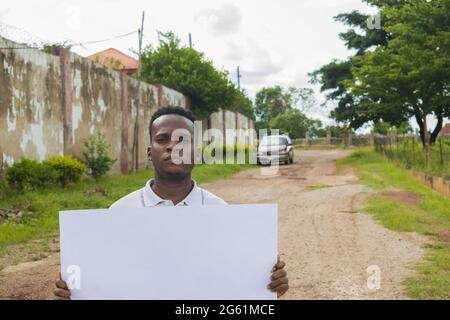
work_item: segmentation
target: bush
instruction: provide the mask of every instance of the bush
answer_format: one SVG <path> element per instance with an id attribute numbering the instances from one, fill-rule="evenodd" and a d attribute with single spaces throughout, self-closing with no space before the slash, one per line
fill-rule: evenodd
<path id="1" fill-rule="evenodd" d="M 0 179 L 0 199 L 2 196 L 7 190 L 8 184 L 7 186 L 7 181 L 3 179 Z"/>
<path id="2" fill-rule="evenodd" d="M 70 156 L 55 156 L 46 161 L 43 162 L 43 165 L 49 167 L 56 172 L 56 178 L 62 187 L 66 186 L 70 183 L 79 181 L 81 177 L 86 170 L 86 166 L 78 160 Z"/>
<path id="3" fill-rule="evenodd" d="M 84 161 L 86 165 L 88 170 L 88 174 L 97 180 L 108 173 L 112 166 L 117 160 L 110 158 L 108 154 L 110 146 L 106 141 L 104 134 L 98 133 L 89 139 L 83 141 L 84 149 L 83 153 Z"/>
<path id="4" fill-rule="evenodd" d="M 6 180 L 11 188 L 22 190 L 31 190 L 54 183 L 57 177 L 57 173 L 49 166 L 45 164 L 39 163 L 37 161 L 23 158 L 11 165 L 6 167 Z"/>

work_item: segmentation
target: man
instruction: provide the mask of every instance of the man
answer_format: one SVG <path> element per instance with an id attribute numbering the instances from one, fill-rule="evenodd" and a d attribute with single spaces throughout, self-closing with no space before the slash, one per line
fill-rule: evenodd
<path id="1" fill-rule="evenodd" d="M 194 150 L 193 139 L 189 138 L 194 136 L 194 125 L 195 119 L 192 113 L 179 107 L 165 107 L 158 110 L 152 117 L 149 128 L 151 145 L 148 149 L 148 158 L 152 161 L 155 171 L 155 179 L 147 182 L 145 187 L 126 196 L 114 203 L 110 208 L 137 208 L 161 206 L 221 205 L 226 205 L 226 202 L 213 194 L 197 186 L 196 182 L 192 180 L 191 176 L 194 165 L 194 152 L 190 152 L 190 161 L 186 161 L 180 164 L 172 158 L 172 154 L 177 154 L 173 151 L 185 139 L 190 139 L 191 151 Z M 267 288 L 273 292 L 277 292 L 280 298 L 289 288 L 284 262 L 279 261 L 272 270 L 272 281 Z M 54 293 L 56 299 L 66 300 L 70 299 L 70 292 L 65 282 L 59 277 L 56 282 Z M 188 137 L 176 134 L 181 131 L 188 133 Z M 176 141 L 172 141 L 174 136 L 178 137 Z"/>

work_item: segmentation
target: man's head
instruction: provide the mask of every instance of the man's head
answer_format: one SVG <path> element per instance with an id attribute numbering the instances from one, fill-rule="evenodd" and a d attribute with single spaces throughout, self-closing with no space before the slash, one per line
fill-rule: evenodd
<path id="1" fill-rule="evenodd" d="M 179 107 L 168 106 L 162 108 L 155 112 L 151 119 L 149 127 L 150 141 L 151 143 L 148 149 L 148 157 L 153 163 L 155 170 L 160 177 L 170 179 L 182 179 L 190 176 L 193 168 L 194 158 L 194 126 L 195 118 L 191 112 Z M 189 163 L 177 164 L 173 164 L 172 153 L 175 148 L 180 148 L 180 144 L 186 145 L 186 141 L 190 141 L 190 159 Z M 178 155 L 183 156 L 181 152 L 174 152 Z"/>

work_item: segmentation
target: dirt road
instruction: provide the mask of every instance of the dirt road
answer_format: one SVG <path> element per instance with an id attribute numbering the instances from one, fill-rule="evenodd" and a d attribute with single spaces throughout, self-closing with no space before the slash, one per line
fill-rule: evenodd
<path id="1" fill-rule="evenodd" d="M 291 288 L 284 299 L 406 299 L 401 281 L 414 274 L 409 265 L 420 260 L 424 253 L 421 247 L 424 239 L 414 234 L 397 233 L 389 231 L 376 223 L 369 216 L 359 213 L 370 190 L 357 183 L 356 176 L 349 171 L 341 174 L 337 174 L 336 159 L 346 156 L 347 151 L 302 151 L 297 154 L 296 162 L 292 165 L 280 167 L 279 175 L 273 176 L 262 176 L 259 169 L 248 170 L 228 179 L 203 185 L 203 187 L 222 197 L 232 204 L 251 203 L 279 203 L 279 250 L 282 257 L 286 262 Z M 53 254 L 42 260 L 7 267 L 0 272 L 0 298 L 45 298 L 50 295 L 54 276 L 58 270 L 58 254 Z M 381 288 L 368 287 L 368 281 L 376 286 L 378 270 Z M 369 267 L 376 272 L 375 276 L 366 272 Z"/>

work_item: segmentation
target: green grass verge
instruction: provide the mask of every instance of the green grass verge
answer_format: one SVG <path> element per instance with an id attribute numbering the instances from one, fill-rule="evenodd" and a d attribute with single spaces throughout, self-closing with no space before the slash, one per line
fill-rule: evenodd
<path id="1" fill-rule="evenodd" d="M 59 225 L 58 214 L 60 210 L 72 210 L 106 208 L 123 196 L 142 187 L 154 174 L 153 170 L 149 169 L 126 175 L 116 175 L 108 176 L 97 181 L 85 179 L 64 189 L 57 187 L 32 192 L 0 194 L 0 208 L 25 207 L 31 214 L 25 216 L 16 222 L 8 221 L 0 225 L 0 254 L 6 253 L 8 246 L 23 243 L 35 239 L 44 239 L 52 237 L 58 234 Z M 193 178 L 200 184 L 226 178 L 252 166 L 248 165 L 202 165 L 196 167 L 193 172 Z M 86 194 L 96 189 L 106 190 L 106 196 L 100 193 Z"/>
<path id="2" fill-rule="evenodd" d="M 421 198 L 420 202 L 414 205 L 400 203 L 394 199 L 376 195 L 369 200 L 364 212 L 371 214 L 374 218 L 388 229 L 405 232 L 416 232 L 420 234 L 430 236 L 433 244 L 427 245 L 427 253 L 424 259 L 415 266 L 418 275 L 406 280 L 405 284 L 408 296 L 415 299 L 449 299 L 450 289 L 450 242 L 440 241 L 439 234 L 450 229 L 450 199 L 440 195 L 411 176 L 408 171 L 398 166 L 384 157 L 369 149 L 354 151 L 349 157 L 338 161 L 338 167 L 349 165 L 354 169 L 361 182 L 378 191 L 393 189 L 400 189 L 418 194 Z"/>

